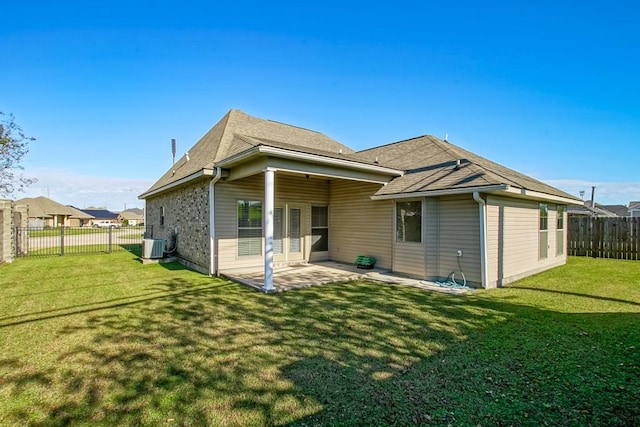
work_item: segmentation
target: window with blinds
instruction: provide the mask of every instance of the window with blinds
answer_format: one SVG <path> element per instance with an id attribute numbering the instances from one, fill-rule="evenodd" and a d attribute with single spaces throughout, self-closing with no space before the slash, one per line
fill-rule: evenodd
<path id="1" fill-rule="evenodd" d="M 299 253 L 302 251 L 301 228 L 301 209 L 297 208 L 291 208 L 289 211 L 289 252 L 294 253 Z"/>
<path id="2" fill-rule="evenodd" d="M 238 230 L 238 256 L 253 256 L 262 254 L 262 202 L 258 201 L 245 201 L 239 200 L 237 206 Z"/>
<path id="3" fill-rule="evenodd" d="M 283 236 L 284 232 L 283 221 L 284 212 L 283 208 L 274 208 L 274 225 L 273 248 L 274 254 L 283 254 Z"/>

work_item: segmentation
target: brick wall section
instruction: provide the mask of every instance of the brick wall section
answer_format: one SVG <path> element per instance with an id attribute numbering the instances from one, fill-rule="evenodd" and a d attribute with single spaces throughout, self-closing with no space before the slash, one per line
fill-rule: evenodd
<path id="1" fill-rule="evenodd" d="M 26 255 L 28 250 L 28 231 L 25 230 L 29 225 L 28 210 L 28 206 L 24 205 L 13 205 L 12 228 L 13 233 L 12 236 L 12 244 L 13 256 L 16 257 Z M 16 234 L 17 230 L 17 226 L 21 228 L 19 234 Z M 23 253 L 18 253 L 15 251 L 20 251 Z"/>
<path id="2" fill-rule="evenodd" d="M 153 238 L 166 238 L 170 246 L 172 233 L 176 233 L 177 247 L 176 256 L 187 265 L 201 272 L 208 273 L 209 265 L 209 203 L 208 198 L 209 180 L 203 180 L 179 189 L 146 199 L 146 225 L 153 225 Z M 160 217 L 161 207 L 164 207 L 164 225 L 160 226 Z"/>
<path id="3" fill-rule="evenodd" d="M 11 262 L 15 259 L 16 235 L 15 237 L 16 227 L 27 227 L 28 223 L 27 206 L 15 206 L 13 201 L 2 199 L 0 202 L 0 263 L 7 262 Z"/>
<path id="4" fill-rule="evenodd" d="M 13 209 L 13 203 L 9 200 L 0 200 L 0 263 L 13 261 L 13 229 L 12 225 Z"/>

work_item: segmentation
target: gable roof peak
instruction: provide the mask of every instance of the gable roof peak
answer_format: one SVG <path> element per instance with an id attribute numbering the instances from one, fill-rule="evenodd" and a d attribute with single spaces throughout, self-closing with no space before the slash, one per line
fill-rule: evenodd
<path id="1" fill-rule="evenodd" d="M 249 115 L 238 109 L 230 109 L 224 117 L 207 132 L 202 138 L 186 151 L 189 155 L 188 159 L 185 154 L 171 166 L 159 180 L 140 197 L 145 198 L 148 193 L 158 191 L 177 181 L 199 176 L 198 173 L 208 169 L 212 169 L 216 164 L 256 145 L 254 141 L 258 141 L 265 145 L 286 146 L 290 149 L 305 150 L 319 150 L 331 153 L 341 153 L 348 154 L 355 153 L 352 149 L 319 132 L 271 120 L 263 119 Z"/>

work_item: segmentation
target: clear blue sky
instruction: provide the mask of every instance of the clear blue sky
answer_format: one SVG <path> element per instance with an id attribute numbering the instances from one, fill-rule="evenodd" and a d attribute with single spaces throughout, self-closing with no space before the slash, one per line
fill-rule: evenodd
<path id="1" fill-rule="evenodd" d="M 191 146 L 231 108 L 239 108 L 249 114 L 317 130 L 353 148 L 361 149 L 425 134 L 446 135 L 455 144 L 575 194 L 596 184 L 596 201 L 606 204 L 625 204 L 640 197 L 640 3 L 632 1 L 430 2 L 419 1 L 373 2 L 148 2 L 142 1 L 78 2 L 34 2 L 4 3 L 0 28 L 0 111 L 13 113 L 27 134 L 37 137 L 24 164 L 28 173 L 41 179 L 24 196 L 48 195 L 58 201 L 80 207 L 102 205 L 114 210 L 143 205 L 136 197 L 171 166 L 170 138 L 177 138 L 179 156 Z"/>

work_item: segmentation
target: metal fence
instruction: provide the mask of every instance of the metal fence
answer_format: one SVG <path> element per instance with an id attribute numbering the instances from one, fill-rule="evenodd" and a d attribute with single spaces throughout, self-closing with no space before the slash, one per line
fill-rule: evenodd
<path id="1" fill-rule="evenodd" d="M 143 236 L 151 236 L 151 228 L 140 226 L 125 226 L 116 228 L 68 227 L 45 228 L 41 227 L 15 227 L 15 257 L 50 256 L 61 256 L 73 254 L 102 253 L 110 253 L 116 251 L 128 251 L 140 255 Z"/>
<path id="2" fill-rule="evenodd" d="M 570 217 L 569 222 L 569 255 L 634 260 L 640 260 L 640 218 L 602 218 L 580 217 Z"/>

